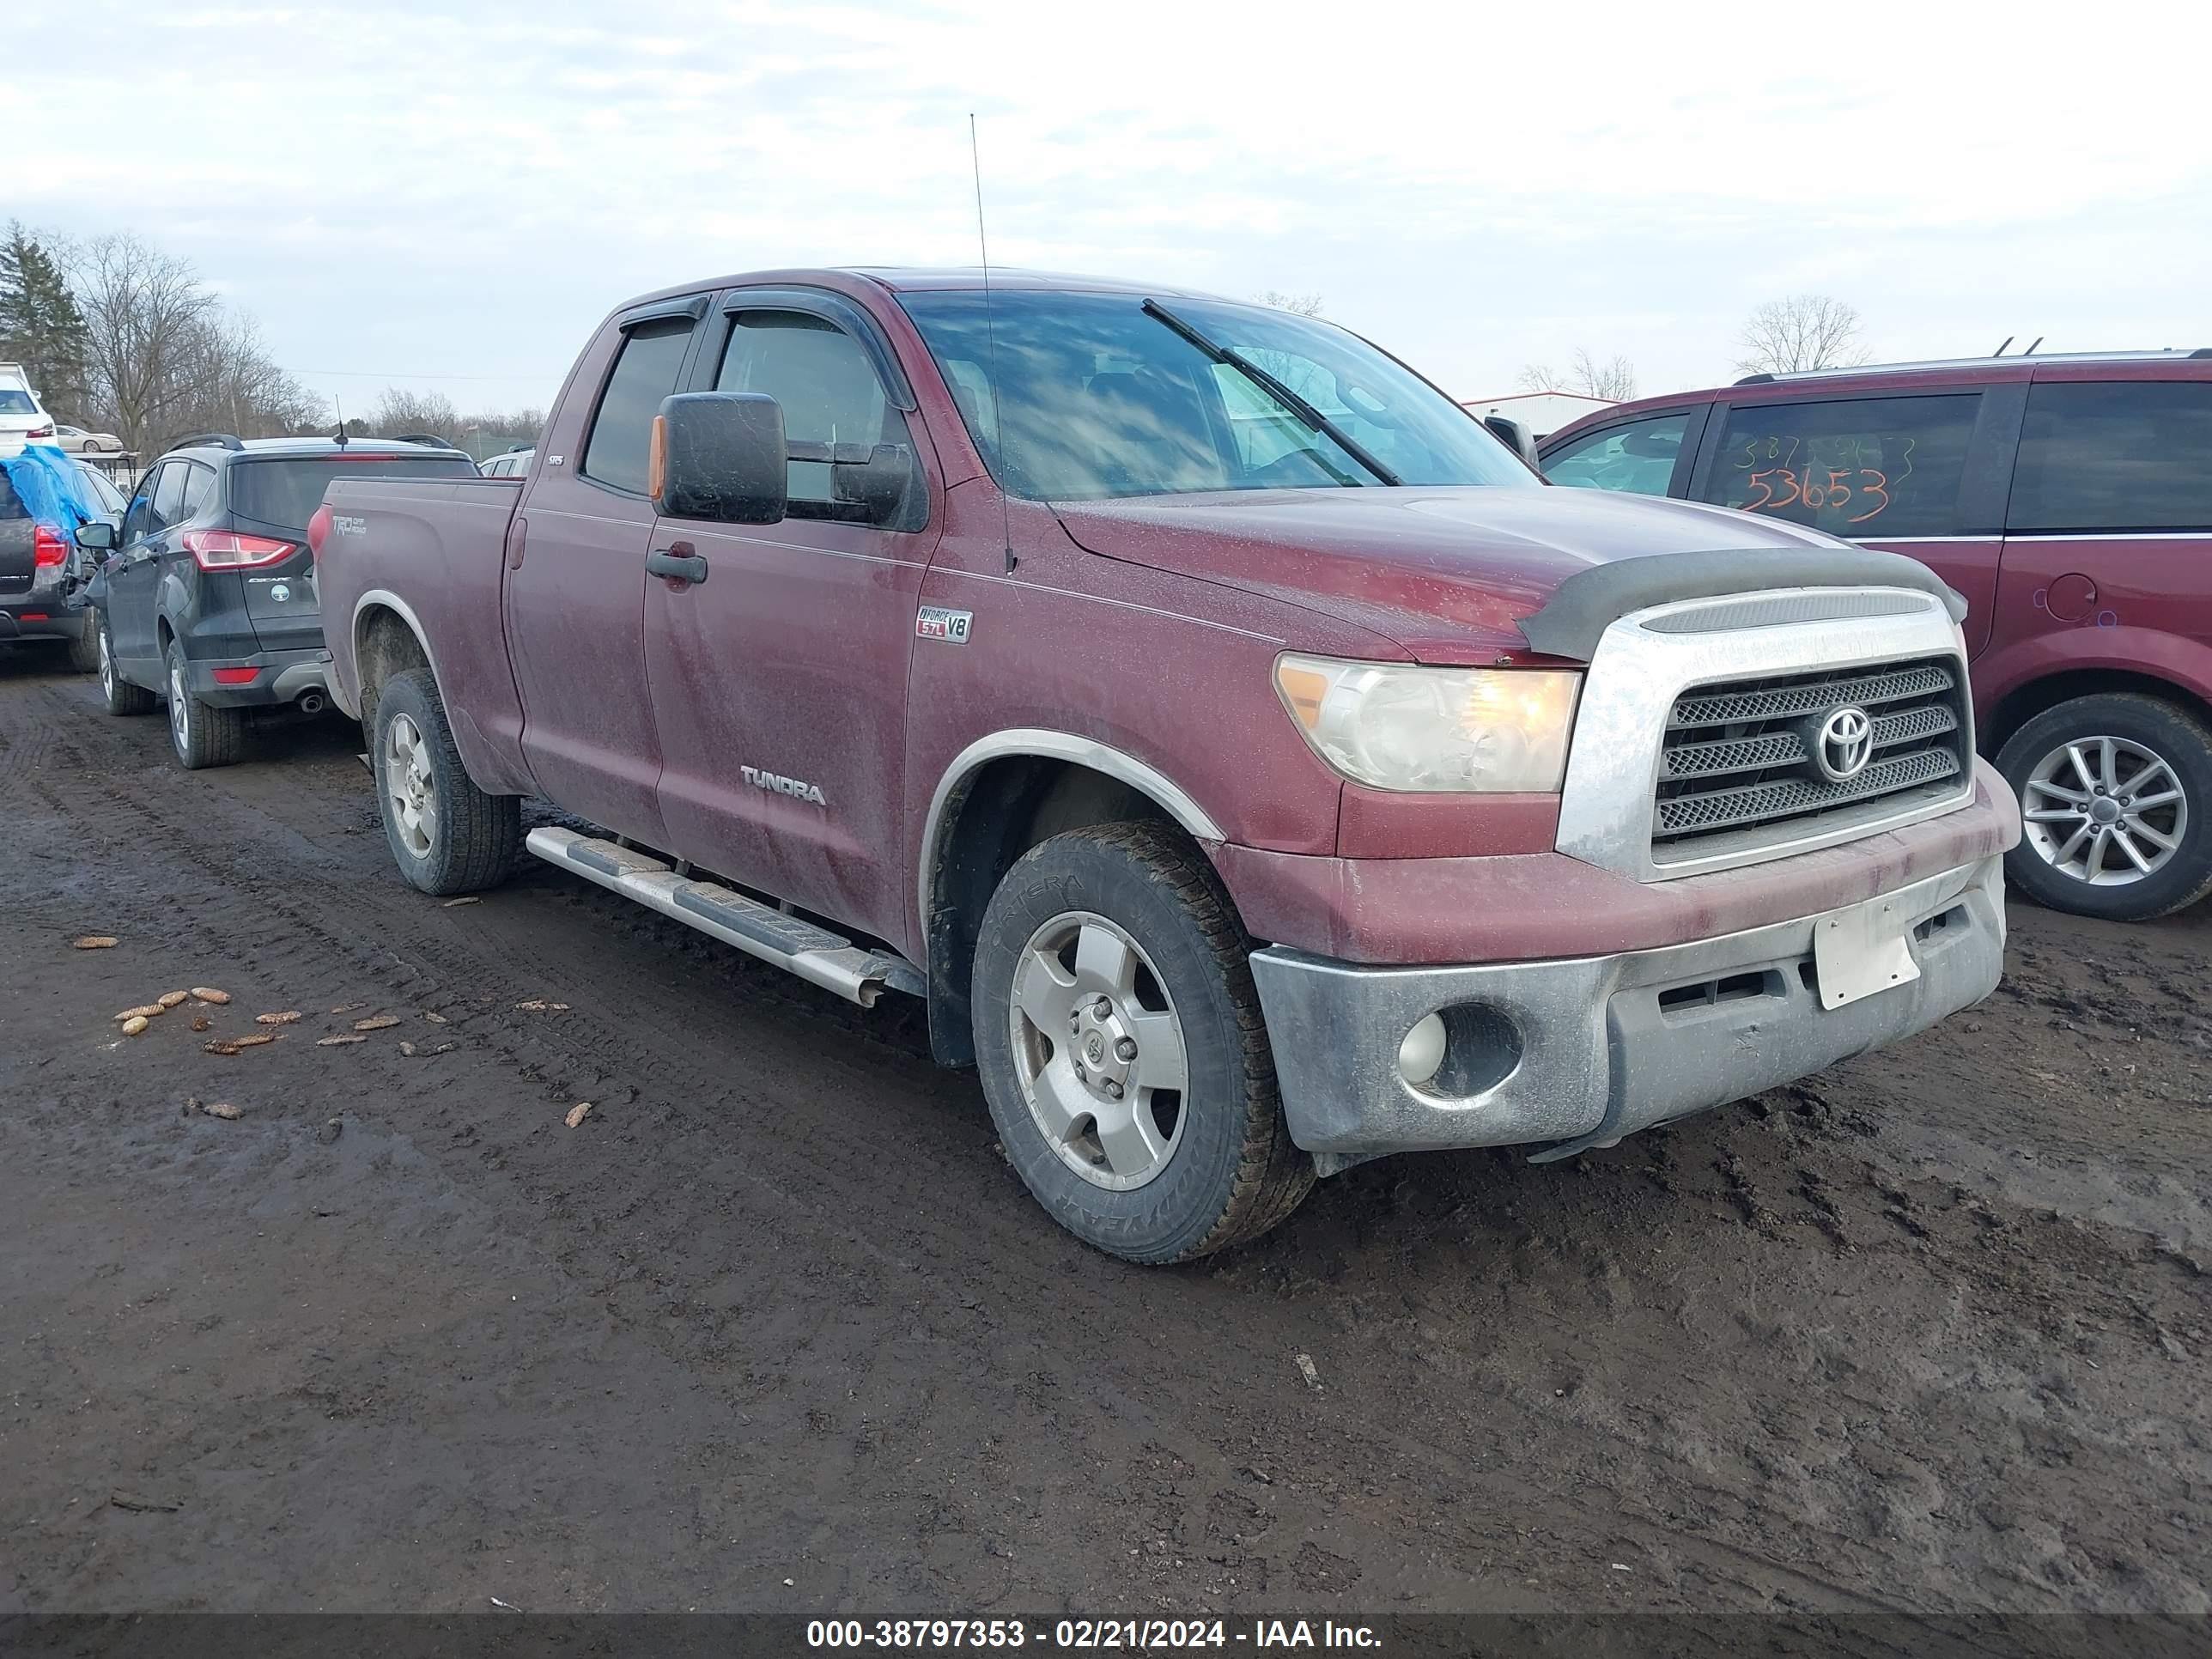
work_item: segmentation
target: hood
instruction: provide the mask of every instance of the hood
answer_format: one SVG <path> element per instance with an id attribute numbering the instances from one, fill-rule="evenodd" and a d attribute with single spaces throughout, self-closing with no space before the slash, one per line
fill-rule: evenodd
<path id="1" fill-rule="evenodd" d="M 1571 575 L 1614 560 L 1675 552 L 1848 546 L 1820 532 L 1719 507 L 1562 487 L 1463 487 L 1236 491 L 1053 504 L 1076 543 L 1100 556 L 1218 583 L 1337 617 L 1389 638 L 1420 662 L 1467 665 L 1529 651 L 1516 623 L 1541 607 Z"/>

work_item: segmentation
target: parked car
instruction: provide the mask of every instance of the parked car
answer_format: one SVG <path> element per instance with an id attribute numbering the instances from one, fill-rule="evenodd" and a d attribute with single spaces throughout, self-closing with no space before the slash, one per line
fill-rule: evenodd
<path id="1" fill-rule="evenodd" d="M 1516 1144 L 1556 1158 L 1790 1079 L 1920 1029 L 1990 992 L 2002 963 L 2002 856 L 2020 832 L 2010 792 L 1970 750 L 1956 599 L 1925 567 L 1799 526 L 1547 487 L 1463 409 L 1357 336 L 1273 308 L 1071 278 L 827 271 L 732 277 L 652 295 L 614 313 L 583 349 L 523 482 L 339 478 L 312 526 L 330 622 L 331 696 L 368 726 L 378 804 L 398 868 L 426 893 L 458 894 L 499 882 L 519 848 L 866 1006 L 887 989 L 924 995 L 937 1057 L 975 1066 L 1007 1157 L 1044 1209 L 1086 1242 L 1140 1262 L 1192 1258 L 1273 1226 L 1322 1174 L 1395 1151 Z M 602 828 L 520 829 L 526 794 Z"/>
<path id="2" fill-rule="evenodd" d="M 531 447 L 521 447 L 489 458 L 478 465 L 483 476 L 489 477 L 520 477 L 526 473 L 535 452 Z"/>
<path id="3" fill-rule="evenodd" d="M 27 442 L 51 440 L 55 437 L 55 427 L 19 363 L 0 362 L 0 456 L 16 454 Z"/>
<path id="4" fill-rule="evenodd" d="M 59 447 L 75 453 L 119 453 L 124 447 L 120 439 L 114 434 L 89 432 L 79 428 L 65 424 L 58 424 L 55 428 L 55 436 Z"/>
<path id="5" fill-rule="evenodd" d="M 121 517 L 80 526 L 77 543 L 102 560 L 86 592 L 94 612 L 94 655 L 110 713 L 140 714 L 167 701 L 173 748 L 186 769 L 228 764 L 239 758 L 251 710 L 289 705 L 311 714 L 325 707 L 327 655 L 307 525 L 333 478 L 366 476 L 473 480 L 477 470 L 466 454 L 434 441 L 289 439 L 246 441 L 220 433 L 184 439 L 149 468 Z"/>
<path id="6" fill-rule="evenodd" d="M 1972 660 L 1978 738 L 2022 799 L 2027 831 L 2008 866 L 2012 880 L 2047 906 L 2114 920 L 2164 915 L 2212 894 L 2212 349 L 1906 364 L 1748 379 L 1726 387 L 1624 404 L 1567 427 L 1541 445 L 1540 464 L 1553 483 L 1718 503 L 1910 555 L 1929 566 L 1969 601 L 1963 634 Z"/>
<path id="7" fill-rule="evenodd" d="M 71 532 L 84 512 L 106 512 L 121 498 L 94 469 L 41 448 L 20 448 L 0 466 L 0 640 L 48 641 L 67 652 L 73 666 L 88 672 L 96 665 L 95 647 L 82 605 L 83 558 L 72 544 Z"/>

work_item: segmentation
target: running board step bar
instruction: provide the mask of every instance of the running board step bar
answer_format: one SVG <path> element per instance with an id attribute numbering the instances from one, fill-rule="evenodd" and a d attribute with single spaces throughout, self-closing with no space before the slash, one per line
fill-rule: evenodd
<path id="1" fill-rule="evenodd" d="M 679 875 L 669 864 L 640 851 L 562 829 L 547 827 L 531 830 L 526 843 L 530 853 L 868 1008 L 886 987 L 920 994 L 925 982 L 913 966 L 891 952 L 858 946 L 845 938 L 716 884 Z"/>

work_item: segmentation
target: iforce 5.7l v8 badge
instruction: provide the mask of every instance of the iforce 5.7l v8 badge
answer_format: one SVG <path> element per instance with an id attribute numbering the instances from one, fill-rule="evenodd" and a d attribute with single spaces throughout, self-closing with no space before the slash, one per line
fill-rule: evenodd
<path id="1" fill-rule="evenodd" d="M 925 605 L 918 609 L 915 633 L 918 637 L 963 645 L 969 641 L 972 625 L 972 612 Z"/>

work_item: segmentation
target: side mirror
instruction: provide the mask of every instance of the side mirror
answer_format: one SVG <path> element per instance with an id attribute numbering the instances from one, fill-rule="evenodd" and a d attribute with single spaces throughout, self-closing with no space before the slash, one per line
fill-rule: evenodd
<path id="1" fill-rule="evenodd" d="M 112 550 L 116 544 L 116 526 L 110 520 L 100 519 L 88 520 L 77 526 L 74 533 L 76 544 L 87 551 L 105 552 Z"/>
<path id="2" fill-rule="evenodd" d="M 653 425 L 649 472 L 650 491 L 657 512 L 667 517 L 735 524 L 771 525 L 787 518 L 788 455 L 781 407 L 772 397 L 752 393 L 678 393 L 665 399 Z"/>
<path id="3" fill-rule="evenodd" d="M 1482 422 L 1504 443 L 1533 469 L 1540 471 L 1536 446 L 1530 430 L 1524 423 L 1512 417 L 1500 415 L 1481 416 Z"/>

